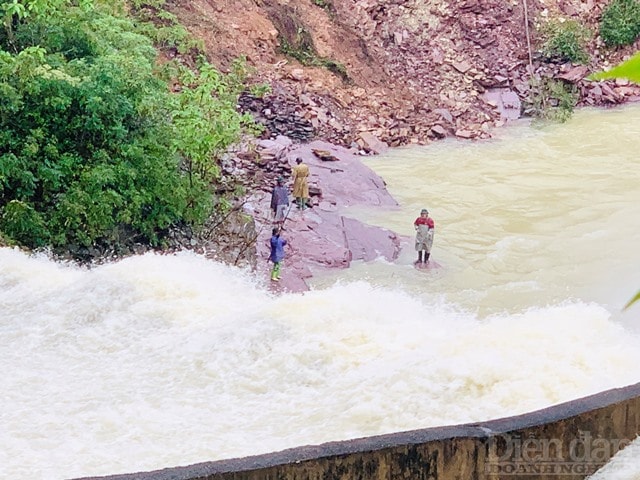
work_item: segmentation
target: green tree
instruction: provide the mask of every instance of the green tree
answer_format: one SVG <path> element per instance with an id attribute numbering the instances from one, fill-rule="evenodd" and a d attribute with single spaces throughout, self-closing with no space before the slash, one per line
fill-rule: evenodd
<path id="1" fill-rule="evenodd" d="M 132 241 L 158 243 L 169 226 L 184 222 L 196 225 L 204 221 L 213 205 L 209 184 L 217 176 L 216 156 L 236 139 L 249 120 L 235 112 L 239 83 L 235 75 L 223 76 L 205 62 L 183 83 L 180 95 L 172 94 L 156 70 L 156 52 L 150 39 L 140 34 L 132 21 L 104 8 L 83 9 L 63 0 L 49 1 L 15 1 L 0 8 L 5 20 L 4 29 L 0 29 L 0 232 L 7 240 L 31 247 L 50 245 L 63 250 L 70 245 L 109 245 L 117 247 Z"/>
<path id="2" fill-rule="evenodd" d="M 185 161 L 190 177 L 197 175 L 208 181 L 218 178 L 219 172 L 217 165 L 213 160 L 231 144 L 237 141 L 242 130 L 251 126 L 252 118 L 248 115 L 237 115 L 236 110 L 238 96 L 243 88 L 243 82 L 245 78 L 244 60 L 234 62 L 231 74 L 224 76 L 205 61 L 201 61 L 198 73 L 183 67 L 178 69 L 178 80 L 186 87 L 174 96 L 173 121 L 176 131 L 174 147 Z"/>

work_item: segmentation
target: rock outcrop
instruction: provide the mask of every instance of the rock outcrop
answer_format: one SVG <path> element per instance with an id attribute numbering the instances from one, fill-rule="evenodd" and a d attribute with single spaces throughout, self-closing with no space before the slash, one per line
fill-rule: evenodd
<path id="1" fill-rule="evenodd" d="M 385 208 L 397 208 L 397 203 L 386 190 L 383 180 L 362 163 L 354 152 L 322 141 L 316 141 L 303 145 L 291 145 L 286 154 L 287 161 L 293 166 L 295 158 L 300 157 L 309 165 L 311 173 L 309 181 L 312 207 L 301 211 L 294 204 L 288 212 L 282 235 L 288 241 L 281 282 L 273 287 L 280 291 L 303 291 L 308 289 L 305 279 L 310 278 L 315 272 L 333 268 L 345 268 L 357 260 L 370 261 L 381 256 L 391 262 L 396 259 L 400 250 L 400 238 L 389 230 L 364 224 L 344 213 L 344 207 L 363 204 Z M 256 246 L 258 258 L 257 271 L 267 279 L 267 272 L 271 265 L 268 261 L 269 247 L 272 225 L 270 207 L 270 191 L 260 191 L 251 196 L 245 207 L 246 212 L 255 217 L 257 234 Z M 319 158 L 314 150 L 327 152 L 337 160 L 327 161 Z"/>

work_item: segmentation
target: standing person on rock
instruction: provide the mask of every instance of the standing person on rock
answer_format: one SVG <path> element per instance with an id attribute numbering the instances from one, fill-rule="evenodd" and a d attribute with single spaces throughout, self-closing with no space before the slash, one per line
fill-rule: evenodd
<path id="1" fill-rule="evenodd" d="M 418 260 L 415 262 L 416 266 L 421 266 L 425 265 L 429 259 L 432 246 L 435 228 L 434 220 L 430 217 L 427 209 L 422 209 L 418 218 L 414 222 L 414 227 L 416 231 L 415 249 L 418 253 Z"/>
<path id="2" fill-rule="evenodd" d="M 273 212 L 275 226 L 281 230 L 285 229 L 283 225 L 286 217 L 286 211 L 289 204 L 289 190 L 284 184 L 284 177 L 278 177 L 276 186 L 272 189 L 271 201 L 270 205 Z"/>
<path id="3" fill-rule="evenodd" d="M 298 157 L 296 159 L 296 165 L 292 168 L 293 178 L 293 195 L 296 199 L 298 208 L 304 210 L 307 206 L 307 201 L 309 197 L 309 189 L 308 185 L 309 167 L 303 162 L 302 158 Z"/>
<path id="4" fill-rule="evenodd" d="M 270 252 L 269 261 L 273 262 L 273 266 L 271 274 L 271 280 L 276 282 L 280 280 L 281 264 L 285 256 L 284 247 L 287 243 L 287 241 L 280 237 L 280 229 L 275 226 L 272 230 L 272 236 L 270 240 Z"/>

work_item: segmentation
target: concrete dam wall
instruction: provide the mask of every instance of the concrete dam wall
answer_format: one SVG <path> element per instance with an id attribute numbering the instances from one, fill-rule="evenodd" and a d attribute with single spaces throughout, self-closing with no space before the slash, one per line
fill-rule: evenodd
<path id="1" fill-rule="evenodd" d="M 295 448 L 269 454 L 204 463 L 149 472 L 97 477 L 106 480 L 252 480 L 389 480 L 412 479 L 433 480 L 482 479 L 495 480 L 509 478 L 521 480 L 582 479 L 593 473 L 640 434 L 640 383 L 626 387 L 611 390 L 523 415 L 473 424 L 430 428 L 393 434 Z"/>

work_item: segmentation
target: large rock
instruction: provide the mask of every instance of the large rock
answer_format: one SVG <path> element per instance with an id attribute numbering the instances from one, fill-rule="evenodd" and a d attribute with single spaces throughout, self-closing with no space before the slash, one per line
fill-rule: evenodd
<path id="1" fill-rule="evenodd" d="M 498 88 L 500 89 L 490 89 L 485 92 L 482 97 L 485 101 L 496 108 L 500 114 L 501 120 L 516 120 L 520 118 L 521 114 L 521 102 L 519 96 L 513 90 Z"/>
<path id="2" fill-rule="evenodd" d="M 266 158 L 278 160 L 282 157 L 287 148 L 287 147 L 278 141 L 272 140 L 260 140 L 258 143 L 258 151 L 261 158 Z"/>
<path id="3" fill-rule="evenodd" d="M 398 256 L 400 249 L 400 241 L 398 236 L 394 232 L 384 229 L 367 225 L 355 219 L 342 216 L 342 223 L 347 247 L 351 255 L 351 260 L 359 260 L 370 261 L 382 256 L 389 261 L 394 261 Z"/>
<path id="4" fill-rule="evenodd" d="M 374 153 L 379 154 L 386 152 L 389 148 L 388 144 L 378 139 L 375 135 L 370 132 L 361 132 L 359 135 L 359 139 L 363 142 L 363 146 L 367 149 Z"/>
<path id="5" fill-rule="evenodd" d="M 584 78 L 589 74 L 590 70 L 587 66 L 577 66 L 557 76 L 557 78 L 565 80 L 572 83 L 576 83 Z"/>

